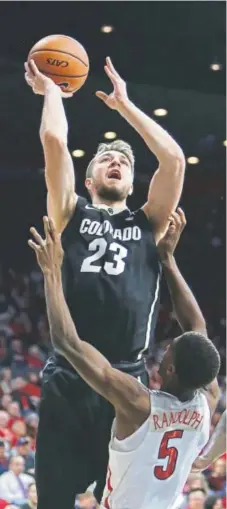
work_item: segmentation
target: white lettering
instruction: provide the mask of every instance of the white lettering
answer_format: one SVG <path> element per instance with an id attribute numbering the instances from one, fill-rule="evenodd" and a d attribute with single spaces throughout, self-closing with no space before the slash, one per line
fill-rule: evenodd
<path id="1" fill-rule="evenodd" d="M 122 233 L 120 229 L 115 229 L 117 230 L 114 230 L 113 234 L 113 238 L 116 239 L 122 240 Z"/>
<path id="2" fill-rule="evenodd" d="M 122 240 L 126 241 L 131 240 L 132 234 L 132 228 L 130 227 L 126 227 L 128 228 L 124 228 L 123 233 L 123 235 Z"/>
<path id="3" fill-rule="evenodd" d="M 88 230 L 88 233 L 91 235 L 97 234 L 96 233 L 100 226 L 100 223 L 97 221 L 92 221 L 90 226 Z"/>
<path id="4" fill-rule="evenodd" d="M 139 227 L 137 226 L 133 226 L 133 240 L 140 240 L 141 238 L 141 231 Z"/>
<path id="5" fill-rule="evenodd" d="M 80 227 L 80 233 L 87 233 L 89 225 L 91 224 L 91 220 L 86 218 L 84 219 L 83 220 Z"/>
<path id="6" fill-rule="evenodd" d="M 142 235 L 141 229 L 137 226 L 129 227 L 122 229 L 114 229 L 111 223 L 106 219 L 102 224 L 98 221 L 92 221 L 88 218 L 84 218 L 81 223 L 80 228 L 80 233 L 82 234 L 87 233 L 92 236 L 96 235 L 100 237 L 108 233 L 115 239 L 123 240 L 124 241 L 128 241 L 132 240 L 137 241 L 141 239 Z"/>

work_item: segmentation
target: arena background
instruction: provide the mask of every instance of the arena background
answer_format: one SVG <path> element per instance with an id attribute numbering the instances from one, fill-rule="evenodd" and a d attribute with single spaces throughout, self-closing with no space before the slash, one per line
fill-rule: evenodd
<path id="1" fill-rule="evenodd" d="M 0 389 L 2 397 L 7 390 L 19 404 L 17 412 L 22 421 L 38 408 L 40 389 L 37 375 L 44 362 L 49 346 L 41 277 L 36 267 L 33 254 L 26 245 L 32 223 L 39 227 L 46 208 L 46 195 L 43 170 L 43 155 L 38 133 L 43 99 L 34 95 L 24 81 L 23 63 L 32 45 L 47 34 L 60 33 L 76 38 L 84 45 L 89 55 L 91 68 L 88 80 L 79 92 L 65 104 L 69 126 L 69 150 L 81 149 L 85 151 L 84 157 L 74 159 L 78 191 L 85 195 L 83 182 L 87 164 L 107 131 L 112 131 L 134 147 L 136 156 L 135 191 L 128 204 L 135 209 L 145 201 L 149 181 L 158 164 L 139 137 L 116 112 L 111 111 L 95 97 L 95 90 L 111 91 L 103 69 L 105 56 L 110 55 L 118 71 L 127 82 L 129 96 L 139 107 L 154 118 L 177 139 L 187 158 L 194 156 L 199 159 L 198 164 L 187 164 L 185 183 L 181 204 L 186 214 L 188 223 L 176 255 L 181 269 L 197 297 L 207 320 L 209 332 L 221 352 L 222 360 L 221 374 L 222 398 L 213 420 L 215 425 L 225 407 L 225 162 L 226 154 L 225 109 L 225 2 L 1 2 L 0 7 L 0 202 L 0 230 L 1 234 L 0 253 L 0 357 L 1 369 L 10 365 L 13 381 L 6 380 L 12 376 L 3 370 L 0 375 Z M 174 335 L 177 327 L 172 314 L 166 289 L 163 283 L 162 303 L 159 322 L 156 334 L 159 348 Z M 224 501 L 225 479 L 223 472 L 217 475 L 214 467 L 204 474 L 209 482 L 209 492 L 219 493 Z M 155 117 L 153 111 L 160 108 L 167 109 L 167 116 Z M 151 373 L 151 387 L 157 386 L 154 364 Z M 101 31 L 101 26 L 110 26 L 114 29 L 107 34 Z M 0 435 L 5 442 L 7 433 L 2 429 L 0 420 Z M 185 494 L 182 507 L 191 507 Z M 18 417 L 7 407 L 14 423 Z M 14 433 L 14 446 L 19 435 Z M 27 398 L 25 407 L 21 395 Z M 6 443 L 6 455 L 11 454 Z M 212 478 L 222 479 L 215 484 Z M 206 507 L 198 504 L 194 509 Z M 29 426 L 21 435 L 29 432 Z"/>

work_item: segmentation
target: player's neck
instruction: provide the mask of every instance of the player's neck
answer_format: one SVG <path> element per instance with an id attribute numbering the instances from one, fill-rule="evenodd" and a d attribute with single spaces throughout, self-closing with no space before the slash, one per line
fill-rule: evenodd
<path id="1" fill-rule="evenodd" d="M 115 210 L 115 211 L 118 210 L 119 212 L 127 208 L 126 200 L 120 201 L 113 201 L 105 199 L 103 199 L 97 196 L 95 196 L 92 200 L 93 207 L 94 206 L 101 207 L 103 204 L 105 207 L 109 207 Z"/>
<path id="2" fill-rule="evenodd" d="M 177 397 L 180 401 L 184 402 L 185 401 L 189 401 L 193 399 L 195 395 L 195 391 L 191 390 L 192 389 L 187 389 L 175 387 L 173 390 L 169 391 L 173 396 Z"/>
<path id="3" fill-rule="evenodd" d="M 173 383 L 163 384 L 161 386 L 161 390 L 170 394 L 174 396 L 178 399 L 183 402 L 185 401 L 189 401 L 193 399 L 195 395 L 195 391 L 191 389 L 185 388 L 176 384 L 172 382 Z"/>

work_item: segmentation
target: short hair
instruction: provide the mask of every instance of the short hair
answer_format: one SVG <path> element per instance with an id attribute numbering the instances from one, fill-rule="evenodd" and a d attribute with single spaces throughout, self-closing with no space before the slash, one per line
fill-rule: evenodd
<path id="1" fill-rule="evenodd" d="M 179 383 L 184 387 L 190 389 L 195 389 L 204 388 L 216 378 L 220 368 L 220 356 L 216 348 L 210 339 L 209 339 L 204 335 L 198 332 L 186 332 L 179 337 L 176 342 L 173 343 L 173 347 L 174 363 L 177 376 L 178 374 Z"/>
<path id="2" fill-rule="evenodd" d="M 88 178 L 92 177 L 92 173 L 93 167 L 95 160 L 96 157 L 106 152 L 113 151 L 117 151 L 125 155 L 129 161 L 131 165 L 132 171 L 133 174 L 134 172 L 135 158 L 133 152 L 132 147 L 127 143 L 122 140 L 115 140 L 114 142 L 108 143 L 99 143 L 97 151 L 93 158 L 89 164 L 86 171 L 86 178 Z"/>

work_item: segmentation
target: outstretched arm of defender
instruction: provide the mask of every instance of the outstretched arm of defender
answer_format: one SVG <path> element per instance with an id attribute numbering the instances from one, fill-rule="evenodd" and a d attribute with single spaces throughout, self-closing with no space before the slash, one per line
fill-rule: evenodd
<path id="1" fill-rule="evenodd" d="M 106 60 L 105 71 L 113 85 L 113 92 L 108 95 L 100 90 L 95 94 L 109 107 L 118 111 L 125 120 L 136 130 L 159 161 L 159 167 L 152 178 L 149 189 L 147 202 L 144 206 L 144 211 L 151 223 L 152 221 L 154 234 L 157 242 L 161 238 L 167 227 L 169 215 L 174 212 L 178 204 L 181 194 L 183 185 L 185 169 L 185 160 L 183 152 L 177 142 L 159 125 L 133 104 L 129 99 L 127 93 L 126 84 L 117 72 L 112 63 L 109 57 Z"/>
<path id="2" fill-rule="evenodd" d="M 189 286 L 183 277 L 176 263 L 174 256 L 174 252 L 179 240 L 181 234 L 186 224 L 186 219 L 183 211 L 179 207 L 177 211 L 169 217 L 170 224 L 165 235 L 158 245 L 158 249 L 162 264 L 176 318 L 181 327 L 184 332 L 189 331 L 201 332 L 204 336 L 207 336 L 206 323 L 198 303 Z M 220 391 L 216 377 L 215 379 L 207 388 L 206 394 L 211 411 L 212 413 L 216 407 L 216 406 L 220 396 Z"/>
<path id="3" fill-rule="evenodd" d="M 226 452 L 226 409 L 221 417 L 221 418 L 212 435 L 201 456 L 198 457 L 194 463 L 192 469 L 194 471 L 200 471 L 205 469 L 219 457 Z"/>
<path id="4" fill-rule="evenodd" d="M 68 360 L 86 382 L 97 392 L 112 403 L 116 409 L 120 409 L 126 414 L 136 406 L 138 413 L 144 406 L 149 408 L 149 398 L 146 390 L 139 382 L 129 375 L 123 373 L 113 368 L 105 357 L 91 345 L 80 339 L 66 303 L 63 292 L 61 276 L 61 266 L 63 254 L 60 237 L 56 232 L 52 222 L 46 216 L 44 219 L 45 241 L 34 228 L 30 228 L 35 241 L 29 239 L 29 245 L 36 252 L 37 260 L 44 274 L 45 288 L 45 293 L 51 338 L 53 345 L 58 352 Z"/>
<path id="5" fill-rule="evenodd" d="M 178 267 L 174 256 L 174 252 L 183 231 L 186 225 L 186 220 L 185 215 L 182 209 L 178 208 L 170 217 L 170 223 L 166 233 L 157 246 L 161 261 L 165 277 L 168 287 L 175 316 L 179 324 L 184 332 L 189 331 L 196 331 L 206 335 L 206 323 L 198 303 L 189 286 L 182 275 Z"/>
<path id="6" fill-rule="evenodd" d="M 60 88 L 52 80 L 40 73 L 33 60 L 25 64 L 25 79 L 34 92 L 38 94 L 44 95 L 44 100 L 40 132 L 40 136 L 44 152 L 45 162 L 45 176 L 48 193 L 47 198 L 47 206 L 48 214 L 53 217 L 58 231 L 62 232 L 69 220 L 75 208 L 77 197 L 75 193 L 75 179 L 73 163 L 67 145 L 68 126 L 63 104 L 62 97 L 71 97 L 72 94 L 63 93 Z"/>

